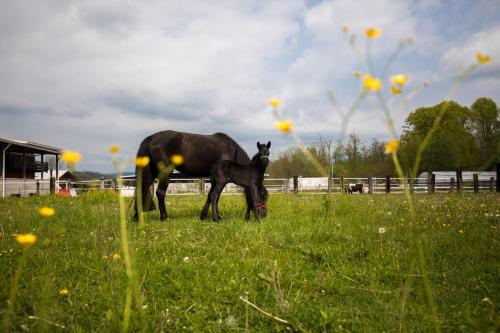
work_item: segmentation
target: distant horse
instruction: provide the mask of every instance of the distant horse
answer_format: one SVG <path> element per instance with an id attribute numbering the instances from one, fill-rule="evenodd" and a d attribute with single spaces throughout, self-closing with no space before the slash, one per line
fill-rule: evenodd
<path id="1" fill-rule="evenodd" d="M 264 217 L 267 209 L 265 200 L 267 200 L 267 192 L 263 184 L 264 174 L 266 169 L 269 164 L 269 149 L 272 143 L 263 144 L 257 143 L 258 153 L 254 155 L 250 163 L 244 164 L 226 160 L 220 161 L 213 165 L 211 172 L 211 188 L 201 214 L 202 219 L 206 218 L 210 204 L 212 205 L 212 216 L 214 221 L 217 222 L 221 219 L 218 212 L 218 202 L 222 191 L 227 184 L 231 182 L 244 187 L 250 194 L 251 204 L 248 205 L 247 212 L 249 218 L 250 207 L 253 207 L 254 217 L 257 222 L 259 219 L 261 209 Z"/>
<path id="2" fill-rule="evenodd" d="M 210 135 L 201 135 L 167 130 L 150 135 L 141 142 L 137 153 L 138 157 L 147 156 L 150 160 L 149 164 L 143 168 L 136 167 L 136 179 L 141 176 L 142 203 L 143 211 L 150 211 L 156 209 L 152 199 L 153 195 L 150 189 L 151 185 L 158 176 L 162 167 L 171 164 L 170 158 L 174 155 L 182 155 L 183 163 L 174 168 L 180 172 L 189 176 L 198 177 L 209 177 L 211 168 L 216 163 L 223 160 L 233 161 L 244 164 L 250 163 L 250 159 L 246 152 L 231 138 L 223 133 L 217 133 Z M 172 170 L 169 174 L 160 177 L 156 192 L 160 213 L 160 220 L 168 219 L 165 203 L 165 198 Z M 250 192 L 246 190 L 245 195 L 249 209 L 253 209 Z M 137 194 L 135 195 L 134 220 L 138 220 Z"/>
<path id="3" fill-rule="evenodd" d="M 354 192 L 359 192 L 360 194 L 363 193 L 363 185 L 362 183 L 356 184 L 352 184 L 352 183 L 348 185 L 346 185 L 344 190 L 345 192 L 351 194 Z"/>

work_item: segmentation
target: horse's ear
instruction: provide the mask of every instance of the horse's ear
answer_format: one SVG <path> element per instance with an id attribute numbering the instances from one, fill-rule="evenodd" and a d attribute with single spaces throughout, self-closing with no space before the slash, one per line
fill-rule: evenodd
<path id="1" fill-rule="evenodd" d="M 268 141 L 267 146 L 268 150 L 271 146 L 271 142 L 269 141 Z"/>
<path id="2" fill-rule="evenodd" d="M 257 144 L 257 148 L 260 149 L 261 144 L 260 143 L 258 140 Z"/>

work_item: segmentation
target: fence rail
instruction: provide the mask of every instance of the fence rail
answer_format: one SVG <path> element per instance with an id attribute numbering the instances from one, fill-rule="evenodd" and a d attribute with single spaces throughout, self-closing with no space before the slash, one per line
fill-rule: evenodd
<path id="1" fill-rule="evenodd" d="M 265 178 L 264 183 L 269 192 L 274 193 L 278 192 L 293 193 L 305 192 L 314 193 L 322 193 L 326 192 L 334 194 L 349 193 L 368 193 L 372 194 L 389 193 L 404 193 L 404 185 L 408 191 L 414 193 L 441 193 L 457 191 L 468 192 L 500 192 L 497 177 L 478 177 L 476 173 L 473 178 L 457 181 L 453 177 L 449 178 L 436 177 L 429 174 L 429 177 L 415 178 L 410 186 L 408 179 L 384 177 L 343 177 L 337 178 L 319 177 Z M 135 192 L 135 179 L 122 179 L 122 186 L 118 187 L 117 179 L 101 179 L 85 181 L 56 180 L 52 178 L 51 180 L 0 179 L 0 186 L 2 197 L 11 196 L 20 196 L 43 195 L 51 193 L 59 193 L 79 195 L 89 191 L 102 190 L 111 190 L 119 192 L 123 196 L 133 196 Z M 205 194 L 209 192 L 211 184 L 208 178 L 193 178 L 191 179 L 171 179 L 167 190 L 168 194 Z M 228 184 L 223 191 L 227 193 L 242 193 L 242 188 L 233 184 Z M 152 190 L 156 190 L 157 183 L 156 181 Z"/>

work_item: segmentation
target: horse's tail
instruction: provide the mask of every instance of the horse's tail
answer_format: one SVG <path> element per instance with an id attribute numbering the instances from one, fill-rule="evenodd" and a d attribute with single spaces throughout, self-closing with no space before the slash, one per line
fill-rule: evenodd
<path id="1" fill-rule="evenodd" d="M 153 173 L 153 161 L 151 161 L 151 156 L 149 149 L 149 144 L 151 140 L 151 137 L 147 137 L 142 141 L 140 145 L 137 153 L 137 157 L 148 157 L 150 161 L 148 165 L 144 167 L 140 167 L 136 166 L 135 173 L 136 178 L 136 182 L 140 182 L 140 184 L 136 184 L 135 203 L 135 207 L 137 212 L 137 186 L 141 186 L 141 196 L 142 208 L 143 212 L 154 210 L 155 206 L 153 200 L 153 194 L 151 191 L 150 186 L 154 181 L 155 177 Z"/>

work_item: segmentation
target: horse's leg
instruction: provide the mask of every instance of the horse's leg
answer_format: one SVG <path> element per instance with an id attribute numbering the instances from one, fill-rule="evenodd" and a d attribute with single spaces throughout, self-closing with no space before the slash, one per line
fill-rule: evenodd
<path id="1" fill-rule="evenodd" d="M 248 187 L 244 187 L 245 196 L 247 204 L 247 208 L 245 216 L 245 220 L 249 220 L 250 216 L 250 212 L 253 208 L 253 204 L 251 199 L 251 195 L 249 190 Z"/>
<path id="2" fill-rule="evenodd" d="M 159 180 L 158 187 L 156 191 L 156 195 L 158 199 L 158 204 L 160 212 L 160 220 L 162 221 L 168 219 L 168 215 L 166 210 L 165 201 L 166 193 L 168 186 L 170 178 L 169 175 L 163 177 Z"/>
<path id="3" fill-rule="evenodd" d="M 255 186 L 251 186 L 250 185 L 249 190 L 251 196 L 253 212 L 254 212 L 255 221 L 259 222 L 259 216 L 258 207 L 257 202 L 258 204 L 257 187 Z"/>
<path id="4" fill-rule="evenodd" d="M 210 196 L 211 197 L 212 207 L 212 216 L 214 221 L 218 223 L 220 219 L 219 213 L 218 210 L 218 203 L 220 196 L 220 195 L 226 184 L 222 183 L 217 183 L 212 186 L 213 191 Z"/>
<path id="5" fill-rule="evenodd" d="M 211 183 L 211 187 L 207 196 L 207 199 L 203 208 L 200 214 L 200 218 L 201 220 L 205 220 L 207 216 L 211 201 L 211 196 L 215 186 L 214 187 L 214 183 Z"/>

